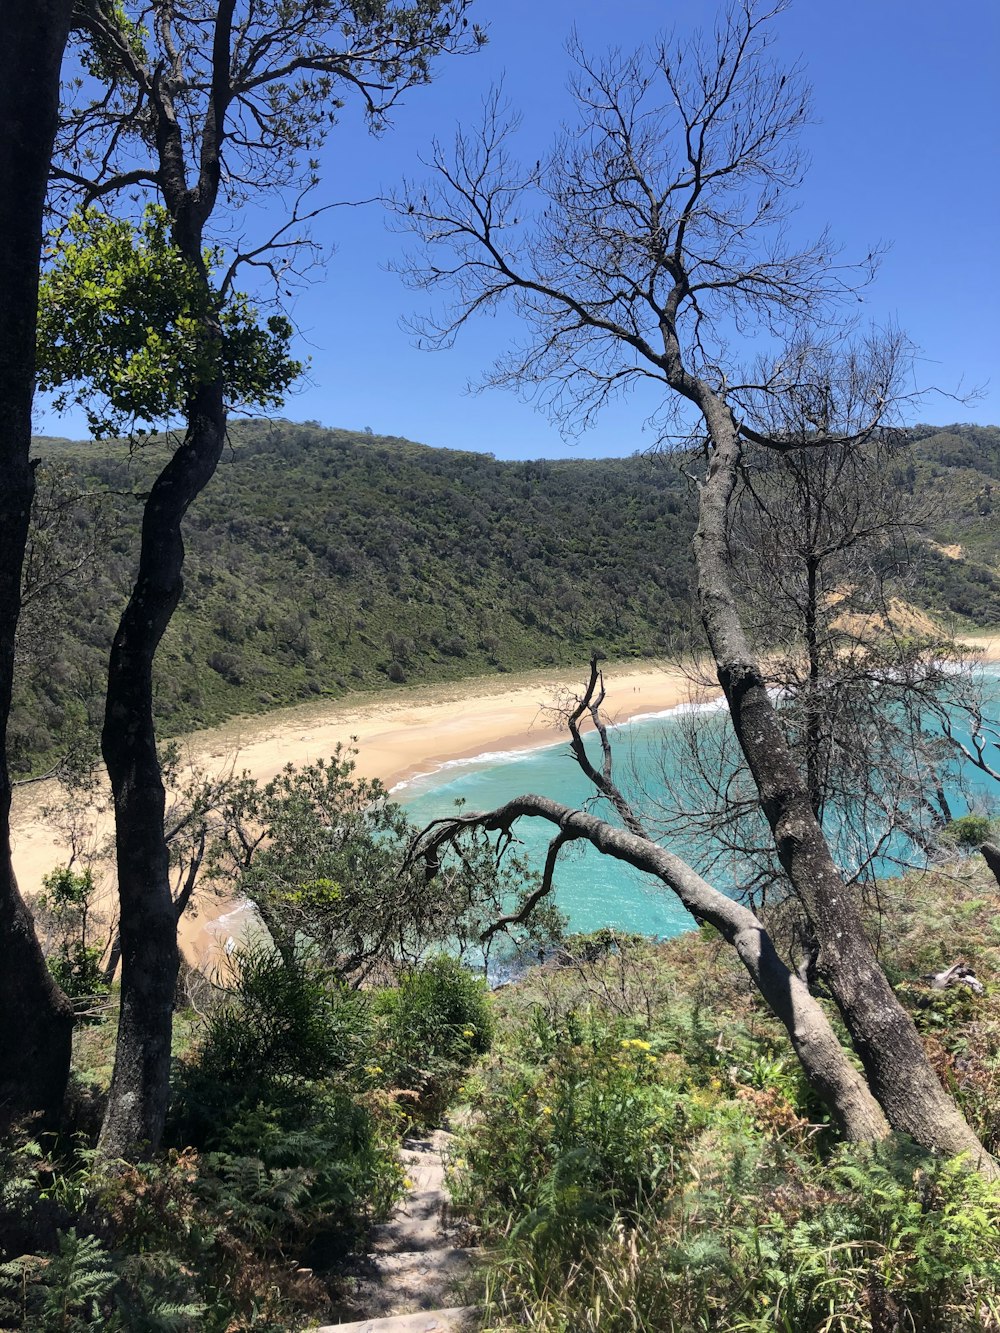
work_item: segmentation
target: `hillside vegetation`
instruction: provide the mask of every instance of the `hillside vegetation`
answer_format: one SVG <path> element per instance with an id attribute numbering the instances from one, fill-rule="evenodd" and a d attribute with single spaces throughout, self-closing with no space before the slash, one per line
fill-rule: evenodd
<path id="1" fill-rule="evenodd" d="M 693 488 L 671 457 L 501 463 L 488 455 L 430 448 L 403 440 L 281 422 L 253 422 L 233 427 L 231 453 L 188 517 L 186 594 L 159 650 L 156 681 L 157 722 L 165 735 L 312 697 L 582 662 L 595 647 L 614 658 L 660 655 L 690 642 L 690 541 L 694 524 Z M 11 728 L 12 762 L 21 774 L 45 764 L 68 734 L 93 733 L 100 720 L 107 653 L 132 576 L 142 495 L 164 454 L 162 441 L 129 455 L 127 447 L 38 440 L 40 500 L 20 649 L 19 692 Z M 899 471 L 899 484 L 913 494 L 924 519 L 904 597 L 915 605 L 974 627 L 1000 623 L 1000 541 L 992 509 L 1000 478 L 1000 429 L 957 426 L 944 431 L 920 428 Z"/>
<path id="2" fill-rule="evenodd" d="M 28 1333 L 156 1330 L 281 1333 L 355 1315 L 356 1263 L 344 1262 L 405 1187 L 397 1143 L 408 1129 L 422 1134 L 450 1108 L 460 1135 L 450 1162 L 451 1222 L 464 1228 L 459 1240 L 482 1246 L 483 1270 L 463 1297 L 481 1304 L 483 1333 L 705 1333 L 898 1333 L 996 1333 L 1000 1328 L 1000 1187 L 895 1135 L 873 1150 L 843 1141 L 803 1077 L 786 1036 L 751 986 L 733 951 L 708 926 L 662 943 L 605 932 L 568 938 L 555 956 L 491 995 L 453 959 L 432 956 L 388 986 L 351 990 L 308 956 L 288 965 L 265 949 L 243 952 L 226 987 L 187 975 L 174 1029 L 173 1100 L 165 1156 L 104 1175 L 86 1149 L 110 1075 L 115 1024 L 100 1018 L 77 1027 L 69 1132 L 50 1150 L 17 1138 L 0 1155 L 0 1322 Z M 883 885 L 873 932 L 898 994 L 915 1019 L 936 1068 L 992 1152 L 1000 1148 L 1000 944 L 993 882 L 981 863 L 957 860 Z M 958 956 L 972 966 L 982 988 L 936 990 L 927 978 Z"/>

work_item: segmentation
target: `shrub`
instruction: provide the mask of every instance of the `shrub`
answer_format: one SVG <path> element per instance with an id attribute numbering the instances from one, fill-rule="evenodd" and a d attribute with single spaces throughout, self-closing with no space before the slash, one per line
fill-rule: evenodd
<path id="1" fill-rule="evenodd" d="M 486 983 L 475 977 L 455 959 L 442 954 L 403 976 L 398 987 L 381 992 L 375 1001 L 385 1051 L 378 1057 L 389 1080 L 418 1094 L 417 1110 L 423 1120 L 432 1121 L 443 1111 L 473 1058 L 489 1050 L 494 1032 Z"/>
<path id="2" fill-rule="evenodd" d="M 57 983 L 69 998 L 94 998 L 106 995 L 109 990 L 102 965 L 104 939 L 99 945 L 91 942 L 95 929 L 100 931 L 106 924 L 93 908 L 95 892 L 92 873 L 89 869 L 78 875 L 68 867 L 59 867 L 43 878 L 44 893 L 38 898 L 37 909 L 39 922 L 47 938 L 46 961 Z"/>
<path id="3" fill-rule="evenodd" d="M 463 1141 L 462 1159 L 467 1169 L 456 1173 L 454 1188 L 458 1205 L 502 1231 L 520 1214 L 516 1229 L 544 1235 L 555 1226 L 561 1233 L 607 1221 L 619 1211 L 634 1211 L 653 1197 L 671 1175 L 677 1141 L 705 1126 L 716 1093 L 691 1092 L 682 1064 L 659 1040 L 633 1036 L 631 1025 L 572 1014 L 560 1029 L 551 1029 L 540 1010 L 535 1010 L 530 1031 L 523 1034 L 522 1057 L 514 1053 L 487 1075 L 475 1107 L 480 1113 Z M 525 1065 L 523 1055 L 534 1051 L 535 1064 Z"/>
<path id="4" fill-rule="evenodd" d="M 270 947 L 254 945 L 246 947 L 236 959 L 236 977 L 229 998 L 208 1020 L 201 1064 L 210 1065 L 216 1077 L 236 1088 L 283 1078 L 315 1079 L 363 1062 L 370 1039 L 366 997 L 332 978 L 322 966 L 301 955 L 284 958 Z"/>
<path id="5" fill-rule="evenodd" d="M 970 813 L 953 820 L 942 830 L 940 837 L 941 843 L 963 849 L 976 849 L 984 842 L 990 839 L 994 832 L 994 822 L 987 815 Z"/>
<path id="6" fill-rule="evenodd" d="M 404 975 L 397 987 L 383 992 L 377 1000 L 377 1010 L 383 1018 L 385 1034 L 395 1054 L 402 1059 L 411 1060 L 426 1055 L 461 1062 L 489 1050 L 492 1041 L 493 1025 L 486 982 L 473 975 L 455 959 L 442 954 Z"/>
<path id="7" fill-rule="evenodd" d="M 195 1056 L 181 1066 L 180 1085 L 174 1111 L 174 1141 L 202 1146 L 217 1142 L 219 1134 L 248 1108 L 264 1103 L 281 1105 L 302 1090 L 308 1096 L 309 1085 L 336 1076 L 348 1079 L 366 1065 L 372 1033 L 367 999 L 331 977 L 321 966 L 304 957 L 284 958 L 268 946 L 254 945 L 237 954 L 235 975 L 230 993 L 206 1021 L 203 1040 Z"/>
<path id="8" fill-rule="evenodd" d="M 57 1253 L 47 1257 L 28 1255 L 0 1266 L 0 1318 L 17 1320 L 17 1326 L 32 1333 L 88 1333 L 122 1326 L 117 1317 L 108 1322 L 108 1300 L 118 1280 L 103 1245 L 93 1236 L 78 1236 L 74 1228 L 59 1235 Z"/>

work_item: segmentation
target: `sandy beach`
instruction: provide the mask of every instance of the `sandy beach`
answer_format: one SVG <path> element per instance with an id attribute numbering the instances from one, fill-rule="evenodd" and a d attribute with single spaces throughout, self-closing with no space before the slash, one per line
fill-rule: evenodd
<path id="1" fill-rule="evenodd" d="M 338 743 L 355 745 L 357 772 L 393 788 L 419 774 L 433 772 L 448 761 L 560 743 L 565 730 L 551 710 L 569 692 L 580 693 L 586 681 L 587 667 L 576 670 L 537 671 L 515 677 L 499 675 L 355 697 L 332 704 L 319 702 L 278 710 L 263 716 L 237 719 L 217 728 L 191 733 L 181 741 L 184 768 L 212 775 L 245 770 L 265 782 L 289 764 L 298 767 L 332 755 Z M 44 808 L 58 799 L 55 783 L 40 783 L 16 789 L 13 813 L 13 860 L 20 887 L 30 897 L 41 891 L 43 876 L 70 859 L 70 836 L 58 821 L 44 814 Z M 607 664 L 605 716 L 618 723 L 642 714 L 662 712 L 705 692 L 678 663 L 647 662 Z M 180 923 L 182 944 L 188 960 L 204 966 L 229 934 L 225 917 L 234 904 L 199 895 Z M 87 846 L 109 841 L 114 827 L 105 805 L 94 808 Z M 102 897 L 114 893 L 110 874 L 101 885 Z"/>
<path id="2" fill-rule="evenodd" d="M 245 770 L 265 782 L 288 764 L 300 766 L 331 755 L 338 743 L 355 744 L 357 772 L 393 788 L 419 774 L 433 772 L 448 761 L 560 743 L 565 730 L 552 710 L 562 697 L 581 692 L 588 671 L 581 669 L 540 671 L 512 677 L 500 675 L 349 698 L 335 703 L 310 703 L 228 723 L 216 728 L 192 733 L 181 741 L 185 765 L 211 775 Z M 609 721 L 622 722 L 644 714 L 658 713 L 712 693 L 695 680 L 696 672 L 677 663 L 652 662 L 605 664 L 605 715 Z M 13 861 L 21 888 L 29 897 L 40 891 L 43 876 L 69 859 L 69 834 L 42 811 L 58 796 L 53 783 L 23 786 L 15 792 L 13 816 Z M 224 915 L 233 904 L 205 897 L 182 919 L 181 936 L 186 957 L 203 965 L 228 935 Z M 1000 634 L 967 638 L 981 661 L 1000 662 Z M 94 842 L 109 839 L 113 825 L 105 808 L 95 811 L 91 836 Z M 101 889 L 110 895 L 114 888 L 109 876 Z"/>

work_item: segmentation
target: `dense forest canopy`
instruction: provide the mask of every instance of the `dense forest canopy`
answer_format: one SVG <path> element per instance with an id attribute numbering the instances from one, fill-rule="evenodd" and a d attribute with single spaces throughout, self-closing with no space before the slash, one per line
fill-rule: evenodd
<path id="1" fill-rule="evenodd" d="M 488 455 L 430 448 L 403 440 L 280 421 L 237 424 L 216 481 L 194 506 L 189 519 L 186 594 L 160 651 L 156 674 L 158 718 L 167 734 L 310 698 L 488 673 L 583 664 L 594 648 L 614 657 L 659 656 L 692 643 L 690 542 L 695 520 L 693 487 L 670 455 L 640 454 L 624 459 L 500 462 Z M 42 587 L 26 608 L 21 637 L 24 667 L 11 728 L 12 760 L 22 775 L 52 759 L 66 730 L 97 726 L 101 678 L 122 593 L 129 583 L 142 493 L 162 451 L 155 443 L 131 455 L 42 438 L 37 441 L 42 528 L 34 577 Z M 900 596 L 916 606 L 973 628 L 1000 622 L 1000 542 L 991 509 L 1000 479 L 1000 429 L 918 427 L 899 467 L 899 485 L 912 492 L 925 519 Z M 96 503 L 102 510 L 100 554 L 83 559 Z M 45 588 L 52 564 L 68 572 L 64 582 Z"/>

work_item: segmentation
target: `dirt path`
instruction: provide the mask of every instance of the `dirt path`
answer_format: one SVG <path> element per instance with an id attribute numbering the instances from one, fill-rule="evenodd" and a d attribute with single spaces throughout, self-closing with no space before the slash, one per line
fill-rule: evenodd
<path id="1" fill-rule="evenodd" d="M 479 1326 L 477 1307 L 458 1303 L 473 1272 L 479 1252 L 456 1244 L 458 1228 L 449 1223 L 449 1197 L 445 1188 L 445 1160 L 455 1137 L 442 1129 L 423 1137 L 406 1139 L 401 1155 L 408 1174 L 408 1192 L 390 1220 L 374 1229 L 370 1253 L 354 1261 L 350 1305 L 366 1317 L 320 1328 L 317 1333 L 470 1333 Z"/>

